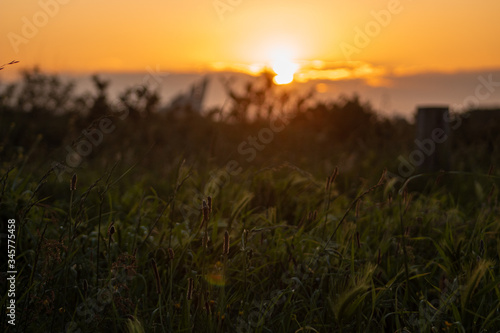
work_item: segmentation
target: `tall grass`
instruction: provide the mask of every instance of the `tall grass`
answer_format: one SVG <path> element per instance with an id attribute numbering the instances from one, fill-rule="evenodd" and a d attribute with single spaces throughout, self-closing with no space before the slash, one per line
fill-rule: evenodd
<path id="1" fill-rule="evenodd" d="M 468 205 L 456 201 L 469 190 L 467 177 L 460 177 L 463 187 L 459 193 L 448 192 L 445 186 L 435 186 L 426 193 L 407 193 L 397 200 L 399 188 L 382 180 L 359 190 L 355 197 L 339 192 L 334 201 L 326 195 L 320 178 L 306 178 L 296 170 L 266 170 L 259 173 L 245 172 L 226 185 L 216 196 L 198 203 L 199 213 L 183 221 L 182 214 L 169 212 L 173 206 L 151 187 L 146 192 L 140 183 L 129 182 L 124 191 L 118 189 L 119 182 L 127 182 L 127 176 L 115 182 L 108 173 L 102 186 L 96 186 L 98 179 L 79 171 L 79 191 L 73 191 L 72 232 L 65 232 L 60 223 L 68 218 L 69 205 L 61 198 L 40 198 L 25 191 L 41 187 L 36 179 L 18 184 L 19 168 L 2 168 L 4 196 L 16 208 L 10 212 L 25 222 L 18 239 L 19 291 L 19 328 L 35 332 L 65 330 L 127 332 L 205 332 L 228 331 L 236 332 L 431 331 L 463 332 L 493 330 L 500 328 L 498 313 L 500 302 L 498 255 L 499 209 L 498 200 L 482 201 L 470 195 Z M 182 186 L 174 185 L 176 207 L 193 204 L 192 194 L 197 182 L 187 180 Z M 279 199 L 270 206 L 260 199 L 271 189 Z M 498 175 L 474 180 L 482 186 L 498 182 Z M 106 239 L 101 232 L 102 220 L 110 221 Z M 192 169 L 192 177 L 198 180 L 206 176 Z M 54 189 L 62 185 L 43 176 Z M 317 218 L 311 218 L 311 211 L 321 212 Z M 337 179 L 341 181 L 343 176 L 339 168 Z"/>

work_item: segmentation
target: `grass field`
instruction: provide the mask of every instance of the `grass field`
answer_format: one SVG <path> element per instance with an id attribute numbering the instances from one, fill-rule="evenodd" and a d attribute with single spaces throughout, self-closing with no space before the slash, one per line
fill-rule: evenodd
<path id="1" fill-rule="evenodd" d="M 293 117 L 273 114 L 254 120 L 242 120 L 236 106 L 234 119 L 220 120 L 215 113 L 166 119 L 167 115 L 133 119 L 75 117 L 75 113 L 51 114 L 51 121 L 37 123 L 35 111 L 16 112 L 4 102 L 1 115 L 3 128 L 0 173 L 0 209 L 3 233 L 15 235 L 16 299 L 15 327 L 7 324 L 9 317 L 2 315 L 0 321 L 6 332 L 492 332 L 500 331 L 500 233 L 499 172 L 489 165 L 499 157 L 480 155 L 481 150 L 470 146 L 457 150 L 454 160 L 462 162 L 456 171 L 414 175 L 405 184 L 384 172 L 397 166 L 397 156 L 411 149 L 411 124 L 387 120 L 369 121 L 371 113 L 355 99 L 309 110 L 297 110 Z M 69 165 L 76 158 L 65 147 L 79 148 L 79 142 L 95 143 L 90 154 Z M 2 313 L 8 313 L 7 265 L 2 261 Z M 98 128 L 105 134 L 85 136 L 80 133 Z M 101 119 L 112 119 L 112 123 L 99 128 Z M 477 157 L 460 155 L 476 150 Z M 336 116 L 339 111 L 338 123 L 324 115 Z M 254 146 L 250 135 L 260 140 Z M 112 124 L 116 129 L 106 134 Z"/>

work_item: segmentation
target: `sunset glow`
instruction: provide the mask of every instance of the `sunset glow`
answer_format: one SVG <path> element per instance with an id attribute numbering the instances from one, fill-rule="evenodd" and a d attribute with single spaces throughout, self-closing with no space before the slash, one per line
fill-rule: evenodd
<path id="1" fill-rule="evenodd" d="M 170 73 L 201 73 L 225 71 L 249 74 L 255 76 L 267 70 L 274 71 L 274 84 L 304 83 L 323 80 L 332 81 L 363 80 L 369 87 L 391 87 L 391 76 L 417 75 L 423 73 L 452 73 L 496 69 L 500 68 L 500 44 L 491 42 L 500 32 L 500 26 L 495 15 L 500 11 L 500 1 L 486 0 L 481 5 L 447 0 L 438 2 L 398 0 L 364 1 L 360 4 L 320 0 L 309 2 L 277 0 L 271 3 L 260 0 L 252 1 L 224 1 L 208 2 L 197 0 L 182 3 L 154 0 L 147 5 L 111 0 L 104 3 L 96 1 L 28 0 L 5 3 L 5 16 L 0 27 L 2 63 L 18 60 L 17 70 L 0 71 L 0 79 L 17 75 L 20 69 L 38 66 L 45 71 L 78 73 L 115 72 L 147 72 L 149 67 Z"/>

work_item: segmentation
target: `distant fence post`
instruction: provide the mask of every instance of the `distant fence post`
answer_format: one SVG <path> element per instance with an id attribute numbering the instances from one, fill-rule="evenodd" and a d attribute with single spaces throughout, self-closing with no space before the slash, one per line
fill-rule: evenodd
<path id="1" fill-rule="evenodd" d="M 417 114 L 417 130 L 415 143 L 418 150 L 422 151 L 424 159 L 418 168 L 420 172 L 436 172 L 440 170 L 449 170 L 451 165 L 450 160 L 451 156 L 450 151 L 450 137 L 449 116 L 449 110 L 448 106 L 419 106 Z"/>

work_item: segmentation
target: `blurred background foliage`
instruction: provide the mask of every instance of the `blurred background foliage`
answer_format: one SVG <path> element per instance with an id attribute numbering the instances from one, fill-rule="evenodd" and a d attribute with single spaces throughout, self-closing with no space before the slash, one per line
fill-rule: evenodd
<path id="1" fill-rule="evenodd" d="M 129 164 L 139 163 L 140 167 L 160 170 L 174 163 L 181 157 L 191 162 L 223 167 L 232 158 L 244 164 L 247 157 L 238 152 L 238 146 L 252 136 L 258 139 L 259 131 L 270 126 L 270 122 L 285 115 L 289 121 L 283 131 L 274 134 L 270 143 L 259 149 L 251 165 L 257 168 L 287 162 L 314 172 L 327 173 L 337 164 L 347 173 L 358 174 L 361 169 L 371 169 L 378 175 L 382 169 L 397 170 L 399 154 L 409 154 L 414 147 L 415 128 L 412 122 L 403 118 L 382 116 L 358 96 L 340 96 L 335 102 L 316 102 L 313 93 L 303 94 L 280 90 L 272 84 L 272 77 L 268 72 L 247 84 L 243 92 L 235 90 L 230 82 L 226 82 L 227 100 L 223 107 L 198 112 L 185 105 L 173 106 L 161 101 L 158 91 L 148 86 L 137 86 L 126 89 L 113 101 L 108 92 L 109 82 L 97 76 L 92 77 L 93 91 L 76 93 L 74 83 L 64 81 L 57 76 L 43 73 L 37 68 L 23 72 L 21 82 L 0 86 L 0 158 L 5 159 L 15 151 L 30 152 L 36 161 L 44 161 L 48 164 L 66 159 L 66 145 L 73 146 L 81 140 L 88 140 L 81 131 L 98 129 L 100 119 L 107 117 L 112 120 L 113 131 L 103 136 L 102 142 L 94 146 L 79 167 L 103 166 L 119 160 Z M 486 172 L 491 165 L 498 165 L 500 125 L 497 117 L 473 121 L 463 117 L 463 124 L 453 131 L 453 158 L 455 168 Z"/>

